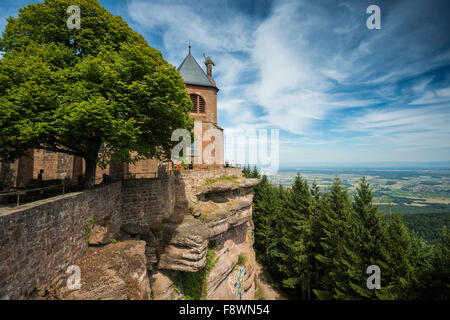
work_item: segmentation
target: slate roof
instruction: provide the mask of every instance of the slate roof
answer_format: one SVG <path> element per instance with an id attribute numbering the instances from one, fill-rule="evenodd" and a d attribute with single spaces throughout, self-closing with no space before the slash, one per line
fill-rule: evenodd
<path id="1" fill-rule="evenodd" d="M 193 56 L 189 53 L 178 68 L 177 70 L 181 75 L 183 79 L 185 84 L 189 84 L 196 85 L 211 87 L 216 87 L 207 76 L 203 69 L 202 69 Z"/>

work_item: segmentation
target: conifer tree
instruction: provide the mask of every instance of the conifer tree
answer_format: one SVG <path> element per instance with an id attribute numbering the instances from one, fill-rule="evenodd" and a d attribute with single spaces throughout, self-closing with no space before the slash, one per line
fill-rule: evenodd
<path id="1" fill-rule="evenodd" d="M 329 192 L 325 194 L 322 213 L 319 222 L 321 226 L 320 245 L 320 252 L 316 256 L 318 266 L 323 272 L 323 276 L 320 282 L 319 288 L 313 290 L 316 296 L 320 299 L 332 299 L 335 293 L 336 284 L 340 279 L 342 274 L 338 267 L 340 258 L 345 252 L 346 239 L 351 211 L 351 203 L 347 192 L 343 187 L 337 176 L 334 180 Z"/>
<path id="2" fill-rule="evenodd" d="M 345 249 L 345 253 L 339 258 L 339 267 L 342 271 L 341 282 L 337 283 L 337 292 L 334 297 L 341 299 L 352 298 L 375 298 L 378 292 L 367 288 L 366 281 L 368 276 L 366 273 L 367 268 L 372 265 L 378 265 L 382 271 L 388 268 L 386 264 L 387 256 L 384 246 L 386 234 L 382 219 L 383 215 L 378 212 L 378 207 L 373 205 L 373 194 L 367 181 L 363 176 L 354 196 L 354 201 L 352 205 L 353 210 L 349 220 L 347 239 Z"/>
<path id="3" fill-rule="evenodd" d="M 382 273 L 382 279 L 384 279 L 384 284 L 382 284 L 382 290 L 376 295 L 380 298 L 387 299 L 400 299 L 405 298 L 409 288 L 413 282 L 415 277 L 413 263 L 411 260 L 412 256 L 412 243 L 410 235 L 399 214 L 393 214 L 391 218 L 387 221 L 387 236 L 386 243 L 384 247 L 387 253 L 387 258 L 385 270 Z"/>
<path id="4" fill-rule="evenodd" d="M 308 289 L 309 279 L 309 270 L 308 257 L 306 251 L 306 240 L 310 231 L 307 227 L 307 222 L 311 213 L 312 205 L 312 199 L 307 182 L 298 173 L 287 196 L 286 208 L 283 212 L 281 220 L 283 224 L 282 226 L 281 241 L 282 248 L 281 261 L 279 264 L 279 269 L 283 276 L 283 286 L 287 288 L 298 290 L 302 298 L 306 298 Z"/>
<path id="5" fill-rule="evenodd" d="M 319 287 L 320 280 L 323 276 L 320 266 L 316 258 L 316 256 L 323 253 L 320 246 L 321 228 L 320 222 L 323 208 L 323 204 L 324 198 L 317 183 L 313 181 L 311 188 L 312 203 L 311 212 L 308 223 L 309 229 L 310 227 L 309 239 L 307 239 L 307 243 L 308 259 L 310 267 L 310 282 L 308 288 L 308 298 L 309 300 L 313 298 L 312 289 Z"/>
<path id="6" fill-rule="evenodd" d="M 260 172 L 259 171 L 256 166 L 256 164 L 250 174 L 250 177 L 253 178 L 261 178 Z"/>
<path id="7" fill-rule="evenodd" d="M 269 248 L 270 242 L 273 236 L 273 225 L 274 219 L 277 215 L 277 211 L 279 208 L 276 189 L 269 183 L 266 175 L 263 175 L 260 183 L 255 188 L 255 195 L 253 201 L 253 220 L 255 227 L 255 249 L 259 252 L 263 262 L 265 263 L 269 262 Z"/>
<path id="8" fill-rule="evenodd" d="M 242 173 L 245 178 L 251 178 L 251 170 L 249 165 L 245 166 L 244 166 L 242 170 Z"/>
<path id="9" fill-rule="evenodd" d="M 425 289 L 425 296 L 427 299 L 450 300 L 450 233 L 444 225 L 441 237 L 441 241 L 434 248 L 431 269 L 429 273 L 425 278 L 427 285 Z"/>

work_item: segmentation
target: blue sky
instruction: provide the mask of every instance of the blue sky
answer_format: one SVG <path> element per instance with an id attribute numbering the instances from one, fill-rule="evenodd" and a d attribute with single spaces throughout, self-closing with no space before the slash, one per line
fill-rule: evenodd
<path id="1" fill-rule="evenodd" d="M 229 133 L 242 129 L 280 128 L 280 161 L 282 165 L 299 164 L 382 162 L 405 161 L 450 161 L 450 155 L 450 4 L 449 0 L 368 0 L 345 1 L 329 0 L 278 1 L 260 0 L 215 1 L 211 0 L 99 0 L 113 14 L 121 16 L 172 64 L 178 66 L 187 53 L 187 42 L 191 41 L 193 54 L 202 66 L 203 53 L 211 56 L 216 65 L 212 72 L 219 88 L 218 122 Z M 381 30 L 367 30 L 366 25 L 366 7 L 376 3 L 381 9 Z M 4 27 L 6 17 L 17 14 L 18 8 L 31 1 L 3 0 L 0 11 L 0 28 Z"/>

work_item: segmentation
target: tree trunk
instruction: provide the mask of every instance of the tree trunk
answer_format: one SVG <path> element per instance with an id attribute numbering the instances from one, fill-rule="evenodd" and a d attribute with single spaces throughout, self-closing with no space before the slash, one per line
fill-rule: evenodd
<path id="1" fill-rule="evenodd" d="M 97 159 L 89 158 L 90 159 L 85 158 L 86 168 L 85 173 L 84 188 L 86 189 L 90 189 L 94 188 L 95 184 L 96 169 L 97 163 Z"/>

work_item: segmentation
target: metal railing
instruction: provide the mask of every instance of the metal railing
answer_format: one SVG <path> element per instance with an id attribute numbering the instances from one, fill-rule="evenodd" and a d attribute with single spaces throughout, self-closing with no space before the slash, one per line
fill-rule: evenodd
<path id="1" fill-rule="evenodd" d="M 29 195 L 37 199 L 36 200 L 28 201 L 22 201 L 22 203 L 26 203 L 44 199 L 54 196 L 59 195 L 64 195 L 68 190 L 73 191 L 71 186 L 66 185 L 64 182 L 60 184 L 47 186 L 46 187 L 26 188 L 12 188 L 7 192 L 0 193 L 0 204 L 7 205 L 14 203 L 19 207 L 21 203 L 21 196 L 25 196 Z M 62 190 L 56 194 L 48 191 L 57 191 L 58 189 Z M 13 202 L 9 199 L 14 197 L 17 199 Z"/>

